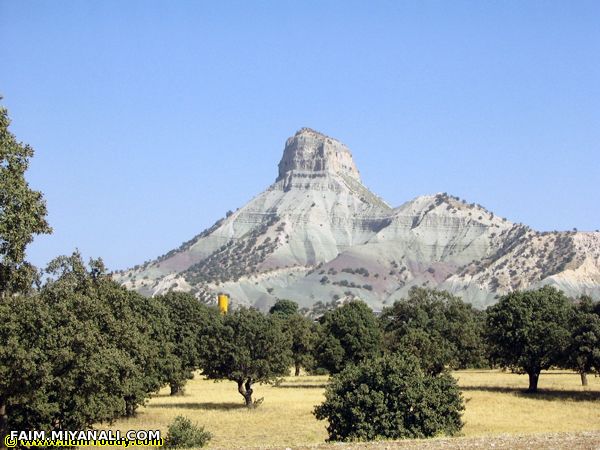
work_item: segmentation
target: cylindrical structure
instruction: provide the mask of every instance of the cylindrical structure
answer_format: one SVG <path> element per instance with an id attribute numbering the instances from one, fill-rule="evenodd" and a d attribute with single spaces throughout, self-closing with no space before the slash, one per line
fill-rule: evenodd
<path id="1" fill-rule="evenodd" d="M 218 295 L 218 305 L 219 309 L 222 314 L 226 314 L 228 310 L 229 296 L 228 294 L 220 293 Z"/>

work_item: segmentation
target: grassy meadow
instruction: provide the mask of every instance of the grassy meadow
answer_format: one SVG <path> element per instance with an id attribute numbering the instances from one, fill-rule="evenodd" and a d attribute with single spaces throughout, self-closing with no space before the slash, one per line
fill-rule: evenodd
<path id="1" fill-rule="evenodd" d="M 316 420 L 312 414 L 313 407 L 323 401 L 327 377 L 319 376 L 286 377 L 279 386 L 259 385 L 255 387 L 255 398 L 264 397 L 264 403 L 256 410 L 247 410 L 243 405 L 235 383 L 206 381 L 200 375 L 186 385 L 184 396 L 171 397 L 166 388 L 149 401 L 148 405 L 140 410 L 136 418 L 117 421 L 114 425 L 99 428 L 122 429 L 161 429 L 165 434 L 169 423 L 178 415 L 185 415 L 214 434 L 209 447 L 231 448 L 248 447 L 269 447 L 282 448 L 321 444 L 327 437 L 325 422 Z M 465 424 L 461 434 L 466 436 L 595 430 L 600 430 L 600 378 L 588 375 L 589 387 L 582 388 L 578 374 L 560 371 L 543 372 L 539 381 L 540 392 L 534 395 L 523 392 L 527 387 L 527 376 L 495 371 L 469 370 L 453 372 L 462 390 L 466 408 L 463 417 Z"/>

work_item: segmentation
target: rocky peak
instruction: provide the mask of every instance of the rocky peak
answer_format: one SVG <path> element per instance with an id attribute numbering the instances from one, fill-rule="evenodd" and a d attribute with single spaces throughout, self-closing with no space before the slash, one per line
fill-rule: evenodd
<path id="1" fill-rule="evenodd" d="M 360 182 L 360 175 L 353 160 L 350 150 L 341 142 L 309 128 L 302 128 L 286 141 L 283 156 L 279 164 L 279 173 L 277 181 L 283 179 L 290 174 L 301 173 L 330 173 L 346 175 Z"/>

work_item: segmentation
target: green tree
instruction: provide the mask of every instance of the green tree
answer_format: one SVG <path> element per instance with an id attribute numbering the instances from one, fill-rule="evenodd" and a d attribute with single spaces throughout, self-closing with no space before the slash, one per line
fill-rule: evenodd
<path id="1" fill-rule="evenodd" d="M 35 296 L 5 296 L 0 297 L 0 368 L 0 400 L 1 422 L 0 437 L 4 444 L 4 436 L 9 429 L 44 429 L 44 425 L 49 426 L 56 408 L 48 402 L 46 393 L 52 371 L 52 364 L 46 352 L 48 337 L 53 334 L 51 319 L 52 312 L 48 305 Z M 36 426 L 19 428 L 20 425 L 33 416 Z"/>
<path id="2" fill-rule="evenodd" d="M 214 308 L 210 308 L 202 304 L 191 293 L 175 292 L 170 292 L 156 298 L 167 310 L 171 327 L 170 332 L 172 343 L 172 353 L 176 358 L 169 382 L 172 396 L 180 393 L 186 381 L 193 377 L 193 371 L 200 368 L 204 351 L 202 347 L 202 337 L 210 327 L 211 323 L 218 317 L 218 311 Z"/>
<path id="3" fill-rule="evenodd" d="M 380 322 L 383 330 L 386 349 L 392 352 L 400 351 L 412 354 L 420 360 L 424 370 L 433 374 L 440 373 L 446 367 L 455 369 L 485 365 L 485 354 L 484 337 L 485 321 L 484 314 L 447 292 L 417 287 L 412 287 L 407 298 L 397 302 L 391 307 L 385 308 L 380 317 Z"/>
<path id="4" fill-rule="evenodd" d="M 37 295 L 19 296 L 6 296 L 0 306 L 3 321 L 0 325 L 0 397 L 5 407 L 5 425 L 13 429 L 84 429 L 98 422 L 110 422 L 119 417 L 134 414 L 137 407 L 145 402 L 151 392 L 156 391 L 168 381 L 171 370 L 176 360 L 172 355 L 169 318 L 166 309 L 155 299 L 147 298 L 118 286 L 105 272 L 101 260 L 92 260 L 87 267 L 77 252 L 69 257 L 58 257 L 48 267 L 50 277 Z"/>
<path id="5" fill-rule="evenodd" d="M 118 326 L 121 331 L 120 335 L 113 338 L 116 346 L 127 350 L 136 367 L 141 371 L 139 375 L 131 376 L 126 397 L 126 416 L 133 416 L 140 405 L 144 404 L 150 393 L 156 392 L 171 380 L 173 372 L 179 367 L 178 360 L 174 352 L 172 332 L 173 328 L 170 322 L 168 311 L 157 299 L 142 296 L 136 292 L 128 291 L 124 288 L 111 282 L 114 289 L 120 291 L 118 295 L 107 297 L 111 300 L 109 304 L 114 315 L 119 315 Z"/>
<path id="6" fill-rule="evenodd" d="M 436 376 L 425 373 L 420 367 L 418 360 L 410 355 L 395 354 L 349 366 L 340 373 L 334 376 L 326 390 L 324 403 L 315 408 L 314 413 L 318 420 L 328 420 L 329 441 L 366 441 L 382 439 L 417 438 L 431 437 L 443 433 L 453 435 L 462 428 L 461 412 L 464 408 L 461 395 L 455 380 L 446 372 Z"/>
<path id="7" fill-rule="evenodd" d="M 321 325 L 314 353 L 317 367 L 321 367 L 332 373 L 339 373 L 347 364 L 356 364 L 365 360 L 380 356 L 382 347 L 382 337 L 377 320 L 371 309 L 363 301 L 352 301 L 339 308 L 325 313 L 320 320 Z"/>
<path id="8" fill-rule="evenodd" d="M 487 309 L 487 340 L 490 347 L 490 354 L 492 362 L 511 369 L 519 373 L 527 373 L 529 377 L 529 392 L 536 392 L 541 371 L 561 363 L 570 341 L 569 323 L 572 315 L 572 307 L 565 295 L 552 287 L 546 286 L 536 290 L 514 292 L 502 297 L 498 303 Z"/>
<path id="9" fill-rule="evenodd" d="M 269 314 L 281 320 L 282 329 L 290 336 L 292 356 L 295 376 L 299 376 L 301 367 L 307 368 L 312 367 L 314 361 L 313 356 L 313 351 L 315 340 L 315 333 L 316 329 L 313 321 L 299 313 L 298 304 L 290 300 L 280 299 L 269 309 Z"/>
<path id="10" fill-rule="evenodd" d="M 124 368 L 120 377 L 112 387 L 108 381 L 104 384 L 110 387 L 112 393 L 122 396 L 124 409 L 122 415 L 130 416 L 135 414 L 137 407 L 144 403 L 150 393 L 156 391 L 169 381 L 179 362 L 173 352 L 172 328 L 167 309 L 156 298 L 148 298 L 117 285 L 106 273 L 101 260 L 91 260 L 88 269 L 77 252 L 70 256 L 58 257 L 49 264 L 47 271 L 53 276 L 42 289 L 41 296 L 55 311 L 67 310 L 55 327 L 65 342 L 57 347 L 69 348 L 69 345 L 77 345 L 81 327 L 85 327 L 84 333 L 93 332 L 97 337 L 98 353 L 112 349 L 119 354 L 121 359 L 116 359 L 115 366 L 121 361 L 131 367 Z M 67 368 L 81 370 L 82 376 L 92 376 L 95 370 L 102 370 L 100 363 L 96 366 L 84 363 L 88 357 L 83 351 L 94 352 L 94 344 L 73 352 L 64 364 Z M 58 389 L 57 395 L 63 395 L 68 409 L 68 395 L 78 396 L 76 385 L 72 385 L 73 393 L 67 389 Z M 62 369 L 55 367 L 59 374 Z M 96 360 L 90 355 L 91 362 Z"/>
<path id="11" fill-rule="evenodd" d="M 33 239 L 35 235 L 48 233 L 52 231 L 46 220 L 46 206 L 41 193 L 30 188 L 24 176 L 34 152 L 30 146 L 17 141 L 15 137 L 8 129 L 10 122 L 6 108 L 0 106 L 0 297 L 14 293 L 22 293 L 28 291 L 37 274 L 36 269 L 24 260 L 26 247 Z"/>
<path id="12" fill-rule="evenodd" d="M 243 396 L 246 406 L 250 408 L 254 406 L 252 396 L 254 383 L 268 383 L 280 376 L 288 374 L 291 362 L 290 339 L 288 334 L 283 331 L 279 320 L 273 317 L 268 317 L 254 309 L 240 308 L 214 321 L 212 330 L 203 337 L 206 352 L 203 364 L 203 373 L 210 380 L 228 379 L 237 383 L 239 393 Z"/>
<path id="13" fill-rule="evenodd" d="M 288 317 L 285 322 L 285 328 L 291 336 L 292 353 L 292 357 L 294 365 L 294 375 L 298 376 L 302 367 L 308 369 L 314 366 L 314 359 L 313 354 L 317 336 L 316 331 L 317 329 L 315 323 L 309 319 L 299 314 L 295 314 Z"/>
<path id="14" fill-rule="evenodd" d="M 278 299 L 274 305 L 269 309 L 269 314 L 278 314 L 286 317 L 294 314 L 298 313 L 298 304 L 292 300 L 284 299 Z"/>
<path id="15" fill-rule="evenodd" d="M 574 307 L 574 312 L 571 323 L 571 341 L 566 353 L 565 367 L 570 368 L 576 371 L 580 374 L 582 385 L 588 386 L 587 373 L 593 372 L 600 373 L 600 314 L 594 311 L 595 306 L 591 298 L 587 296 L 582 296 Z"/>
<path id="16" fill-rule="evenodd" d="M 88 288 L 83 284 L 94 282 L 77 271 L 68 271 L 64 277 L 48 282 L 39 296 L 12 297 L 13 302 L 11 310 L 5 311 L 6 322 L 11 324 L 10 328 L 2 330 L 3 345 L 0 354 L 0 365 L 3 371 L 2 397 L 6 399 L 7 422 L 11 429 L 83 429 L 99 421 L 110 421 L 125 414 L 126 408 L 125 398 L 129 382 L 142 374 L 142 368 L 136 366 L 125 350 L 114 345 L 109 339 L 122 330 L 118 328 L 118 318 L 110 310 L 107 304 L 96 297 L 88 295 Z M 60 261 L 79 262 L 79 258 L 71 257 Z"/>
<path id="17" fill-rule="evenodd" d="M 1 320 L 0 328 L 0 378 L 0 438 L 3 438 L 8 426 L 8 406 L 13 401 L 34 402 L 35 389 L 40 386 L 47 367 L 45 356 L 34 351 L 28 352 L 29 347 L 28 340 L 35 343 L 39 338 L 31 333 L 36 330 L 24 321 L 30 317 L 41 325 L 44 317 L 48 312 L 34 299 L 23 300 L 23 305 L 17 305 L 12 295 L 27 293 L 37 276 L 37 270 L 25 260 L 25 249 L 35 235 L 48 233 L 52 231 L 46 220 L 46 206 L 41 193 L 30 188 L 25 178 L 25 174 L 34 151 L 31 147 L 18 141 L 9 130 L 10 121 L 6 108 L 0 106 L 0 313 Z M 31 315 L 14 318 L 14 311 L 22 311 Z M 8 324 L 10 316 L 14 321 Z"/>

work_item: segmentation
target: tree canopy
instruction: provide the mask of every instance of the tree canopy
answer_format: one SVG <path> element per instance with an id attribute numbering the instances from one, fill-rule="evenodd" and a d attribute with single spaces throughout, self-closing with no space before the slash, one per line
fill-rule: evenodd
<path id="1" fill-rule="evenodd" d="M 210 328 L 212 323 L 218 319 L 219 311 L 215 308 L 210 308 L 200 302 L 191 293 L 177 292 L 170 292 L 154 298 L 166 309 L 171 327 L 169 331 L 173 354 L 177 357 L 170 373 L 169 380 L 172 396 L 180 393 L 186 381 L 193 377 L 193 371 L 199 369 L 205 353 L 202 337 Z"/>
<path id="2" fill-rule="evenodd" d="M 519 373 L 527 373 L 529 377 L 529 392 L 536 392 L 540 372 L 561 363 L 570 341 L 569 325 L 572 314 L 572 307 L 564 293 L 548 286 L 529 291 L 517 291 L 502 297 L 498 303 L 487 309 L 487 340 L 490 347 L 490 355 L 492 362 L 511 369 Z"/>
<path id="3" fill-rule="evenodd" d="M 28 168 L 30 158 L 35 154 L 31 147 L 16 140 L 15 136 L 8 130 L 10 122 L 6 108 L 0 106 L 0 295 L 23 292 L 29 289 L 37 274 L 35 268 L 25 261 L 25 249 L 36 234 L 46 234 L 52 231 L 46 220 L 47 211 L 45 202 L 41 193 L 30 188 L 25 178 L 25 172 Z"/>
<path id="4" fill-rule="evenodd" d="M 171 327 L 166 309 L 155 299 L 147 298 L 119 286 L 108 277 L 100 260 L 93 260 L 86 267 L 78 253 L 66 257 L 58 257 L 48 267 L 50 277 L 38 294 L 17 297 L 9 295 L 1 304 L 3 320 L 0 326 L 0 397 L 5 407 L 6 425 L 13 429 L 85 429 L 98 422 L 110 422 L 117 418 L 134 414 L 138 406 L 144 404 L 150 393 L 156 391 L 168 381 L 171 369 L 177 362 L 169 335 Z"/>
<path id="5" fill-rule="evenodd" d="M 410 289 L 407 299 L 396 301 L 392 307 L 385 308 L 380 318 L 380 322 L 384 333 L 384 339 L 387 350 L 394 352 L 407 352 L 420 359 L 423 369 L 433 374 L 439 373 L 446 367 L 455 369 L 485 365 L 485 349 L 483 338 L 485 323 L 484 314 L 447 292 L 417 287 Z"/>
<path id="6" fill-rule="evenodd" d="M 336 309 L 325 313 L 320 320 L 321 325 L 315 349 L 315 357 L 317 366 L 325 369 L 332 373 L 340 372 L 347 364 L 354 364 L 380 356 L 382 349 L 382 336 L 373 311 L 363 301 L 352 301 Z"/>
<path id="7" fill-rule="evenodd" d="M 284 299 L 278 299 L 274 305 L 269 309 L 269 314 L 278 314 L 284 316 L 289 316 L 298 313 L 298 304 L 292 300 Z"/>
<path id="8" fill-rule="evenodd" d="M 282 330 L 281 323 L 275 318 L 267 316 L 254 309 L 240 308 L 213 321 L 213 328 L 203 338 L 206 351 L 206 356 L 203 366 L 203 373 L 210 379 L 226 379 L 237 382 L 238 392 L 243 396 L 246 406 L 251 408 L 254 404 L 252 397 L 254 384 L 272 382 L 275 378 L 288 374 L 291 361 L 291 348 L 290 337 Z"/>
<path id="9" fill-rule="evenodd" d="M 582 296 L 574 307 L 574 311 L 571 321 L 571 340 L 566 352 L 565 367 L 572 369 L 579 373 L 581 377 L 582 385 L 588 386 L 587 374 L 594 372 L 600 374 L 600 311 L 589 296 Z"/>
<path id="10" fill-rule="evenodd" d="M 295 369 L 295 375 L 298 376 L 302 367 L 310 369 L 313 365 L 314 359 L 312 355 L 315 343 L 316 333 L 316 328 L 313 321 L 299 313 L 298 304 L 290 300 L 283 299 L 276 302 L 274 306 L 270 308 L 269 314 L 281 320 L 282 328 L 289 336 L 291 340 L 291 345 L 292 357 Z"/>

